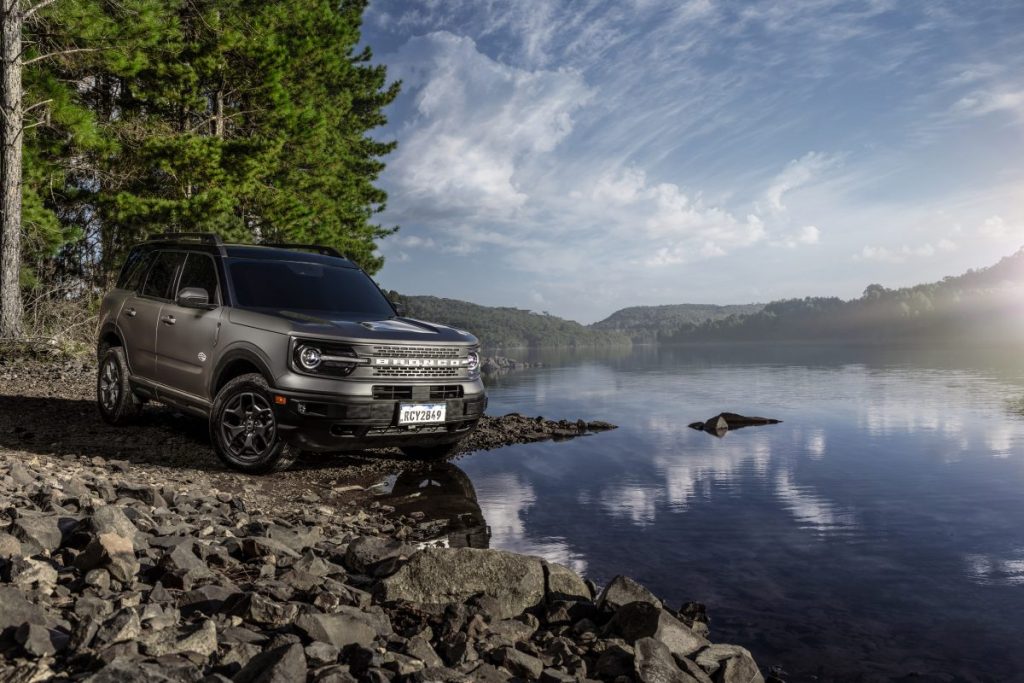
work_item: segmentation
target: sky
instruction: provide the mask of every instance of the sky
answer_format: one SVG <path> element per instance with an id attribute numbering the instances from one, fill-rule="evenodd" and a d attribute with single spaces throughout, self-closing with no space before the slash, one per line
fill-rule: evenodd
<path id="1" fill-rule="evenodd" d="M 401 229 L 379 243 L 387 262 L 377 279 L 404 294 L 426 294 L 545 312 L 589 323 L 625 306 L 682 303 L 736 304 L 806 296 L 858 297 L 870 282 L 898 288 L 991 264 L 1024 246 L 1024 3 L 1019 0 L 820 0 L 745 2 L 710 0 L 435 0 L 372 0 L 364 19 L 363 40 L 403 87 L 376 138 L 399 141 L 379 182 L 390 197 L 379 222 Z"/>

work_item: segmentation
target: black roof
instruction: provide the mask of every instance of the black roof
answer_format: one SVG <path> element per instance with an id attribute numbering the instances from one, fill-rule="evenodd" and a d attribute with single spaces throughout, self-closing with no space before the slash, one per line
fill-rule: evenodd
<path id="1" fill-rule="evenodd" d="M 223 254 L 228 257 L 233 258 L 297 261 L 312 263 L 318 263 L 340 267 L 357 267 L 350 260 L 340 255 L 336 256 L 319 253 L 313 253 L 301 248 L 292 248 L 256 245 L 232 244 L 225 244 L 223 248 Z"/>
<path id="2" fill-rule="evenodd" d="M 234 258 L 298 261 L 309 263 L 318 263 L 340 267 L 358 267 L 334 248 L 320 245 L 279 243 L 259 245 L 245 244 L 225 244 L 218 234 L 212 233 L 165 233 L 161 235 L 154 235 L 147 239 L 143 246 L 154 248 L 187 248 Z"/>

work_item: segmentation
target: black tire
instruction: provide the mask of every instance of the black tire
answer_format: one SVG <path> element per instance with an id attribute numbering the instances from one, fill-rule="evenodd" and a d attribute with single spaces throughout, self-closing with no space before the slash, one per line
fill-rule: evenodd
<path id="1" fill-rule="evenodd" d="M 112 347 L 100 350 L 96 389 L 97 404 L 101 417 L 110 425 L 121 426 L 130 423 L 138 417 L 142 409 L 142 402 L 131 389 L 129 380 L 130 374 L 122 347 Z"/>
<path id="2" fill-rule="evenodd" d="M 289 448 L 285 443 L 278 428 L 272 405 L 272 396 L 267 382 L 260 374 L 252 373 L 233 378 L 218 392 L 211 411 L 210 424 L 210 437 L 217 454 L 223 462 L 232 468 L 246 472 L 259 474 L 285 470 L 295 462 L 299 452 Z"/>

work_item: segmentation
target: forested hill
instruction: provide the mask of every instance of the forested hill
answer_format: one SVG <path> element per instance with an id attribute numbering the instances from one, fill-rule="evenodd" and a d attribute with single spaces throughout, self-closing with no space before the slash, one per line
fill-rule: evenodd
<path id="1" fill-rule="evenodd" d="M 630 344 L 629 337 L 620 333 L 594 330 L 576 322 L 541 313 L 510 307 L 489 307 L 458 300 L 427 296 L 408 296 L 390 292 L 391 298 L 405 305 L 407 316 L 446 324 L 470 331 L 481 339 L 482 344 L 489 348 L 542 347 L 569 347 L 618 346 Z"/>
<path id="2" fill-rule="evenodd" d="M 635 343 L 653 343 L 672 334 L 687 325 L 697 325 L 710 320 L 718 320 L 734 315 L 740 316 L 755 313 L 763 309 L 764 304 L 729 305 L 675 304 L 674 305 L 640 306 L 625 308 L 617 311 L 607 318 L 589 326 L 597 330 L 621 332 L 630 336 Z"/>
<path id="3" fill-rule="evenodd" d="M 899 289 L 889 289 L 877 284 L 869 285 L 860 298 L 848 301 L 837 298 L 809 298 L 774 301 L 757 313 L 688 325 L 662 341 L 673 343 L 729 341 L 829 341 L 862 342 L 903 341 L 928 342 L 945 341 L 986 343 L 1024 340 L 1024 253 L 1023 249 L 990 267 L 975 270 L 937 282 Z"/>

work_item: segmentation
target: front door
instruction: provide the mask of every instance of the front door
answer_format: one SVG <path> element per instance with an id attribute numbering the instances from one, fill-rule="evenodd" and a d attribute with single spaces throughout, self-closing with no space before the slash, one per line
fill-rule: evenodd
<path id="1" fill-rule="evenodd" d="M 212 369 L 214 352 L 222 310 L 221 303 L 221 294 L 213 258 L 206 253 L 190 252 L 183 266 L 174 297 L 186 287 L 201 288 L 207 292 L 210 302 L 209 308 L 201 309 L 180 306 L 172 300 L 164 305 L 161 312 L 157 335 L 158 381 L 171 388 L 204 399 L 212 399 L 207 394 L 207 386 Z"/>

